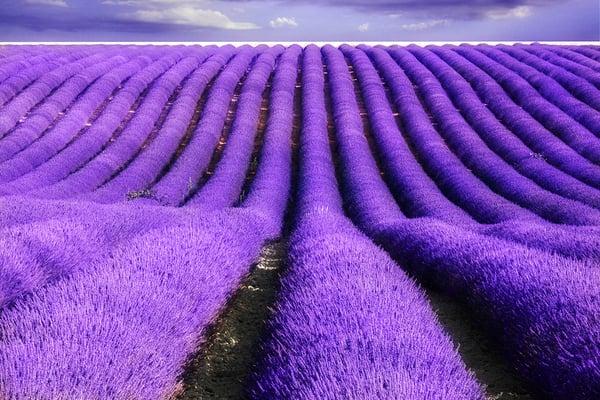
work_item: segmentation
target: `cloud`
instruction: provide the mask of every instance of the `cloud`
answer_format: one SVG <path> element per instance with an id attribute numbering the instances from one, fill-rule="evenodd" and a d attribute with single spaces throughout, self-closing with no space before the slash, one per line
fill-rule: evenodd
<path id="1" fill-rule="evenodd" d="M 502 11 L 524 7 L 534 8 L 550 5 L 559 4 L 560 0 L 474 0 L 470 1 L 460 0 L 309 0 L 278 0 L 284 4 L 304 4 L 312 6 L 350 7 L 365 13 L 384 15 L 400 14 L 414 18 L 425 19 L 488 19 L 488 13 L 498 10 Z M 238 3 L 244 0 L 221 0 L 225 2 Z M 274 0 L 261 0 L 266 3 L 270 3 Z M 251 0 L 257 4 L 260 0 Z"/>
<path id="2" fill-rule="evenodd" d="M 448 20 L 442 19 L 440 20 L 433 20 L 414 23 L 405 24 L 401 25 L 401 29 L 406 30 L 413 31 L 417 31 L 429 29 L 437 26 L 446 25 L 448 22 Z"/>
<path id="3" fill-rule="evenodd" d="M 369 22 L 361 24 L 358 26 L 358 30 L 361 32 L 365 32 L 369 30 Z"/>
<path id="4" fill-rule="evenodd" d="M 65 0 L 25 0 L 25 3 L 28 4 L 45 5 L 49 6 L 62 7 L 68 7 L 68 5 Z"/>
<path id="5" fill-rule="evenodd" d="M 486 13 L 486 16 L 491 19 L 499 19 L 520 18 L 524 18 L 528 17 L 532 14 L 532 10 L 530 6 L 517 6 L 517 7 L 506 9 L 497 9 L 491 10 Z"/>
<path id="6" fill-rule="evenodd" d="M 200 9 L 190 6 L 176 6 L 171 8 L 159 9 L 142 9 L 125 15 L 125 16 L 137 21 L 152 23 L 183 25 L 194 27 L 198 27 L 215 28 L 231 30 L 242 30 L 255 29 L 259 28 L 256 24 L 248 22 L 235 22 L 220 11 L 205 9 Z"/>
<path id="7" fill-rule="evenodd" d="M 299 26 L 294 17 L 278 17 L 275 19 L 270 21 L 269 24 L 272 28 L 295 27 Z"/>

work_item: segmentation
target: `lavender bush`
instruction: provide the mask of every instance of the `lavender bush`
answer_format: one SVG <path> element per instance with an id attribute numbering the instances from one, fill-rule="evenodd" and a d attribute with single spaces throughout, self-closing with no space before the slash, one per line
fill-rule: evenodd
<path id="1" fill-rule="evenodd" d="M 285 273 L 247 380 L 247 396 L 258 399 L 486 399 L 486 381 L 479 382 L 456 350 L 459 345 L 439 324 L 424 291 L 439 291 L 467 307 L 535 398 L 586 400 L 600 398 L 600 146 L 600 52 L 597 47 L 537 45 L 491 46 L 288 46 L 3 46 L 0 50 L 0 399 L 172 399 L 187 388 L 181 382 L 189 361 L 204 346 L 210 329 L 253 268 L 263 246 L 273 240 L 288 241 Z"/>
<path id="2" fill-rule="evenodd" d="M 303 114 L 307 117 L 301 133 L 300 162 L 301 166 L 299 201 L 302 205 L 289 250 L 289 272 L 284 276 L 275 314 L 269 324 L 267 337 L 261 349 L 260 364 L 251 384 L 251 398 L 335 399 L 340 398 L 483 399 L 482 392 L 470 373 L 465 369 L 448 338 L 439 327 L 427 302 L 415 285 L 387 255 L 360 233 L 344 215 L 335 182 L 334 169 L 327 138 L 321 55 L 317 47 L 311 46 L 305 50 L 303 60 Z M 333 68 L 327 68 L 333 79 L 341 78 Z M 327 54 L 338 50 L 326 49 Z"/>

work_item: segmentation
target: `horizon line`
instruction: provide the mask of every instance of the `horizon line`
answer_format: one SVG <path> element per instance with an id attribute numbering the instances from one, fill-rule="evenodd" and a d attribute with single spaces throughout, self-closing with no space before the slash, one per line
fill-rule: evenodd
<path id="1" fill-rule="evenodd" d="M 596 45 L 600 46 L 600 41 L 487 41 L 482 41 L 70 41 L 26 42 L 22 41 L 12 42 L 6 42 L 0 41 L 0 46 L 13 45 L 93 45 L 110 44 L 143 45 L 234 45 L 238 46 L 245 45 L 282 45 L 287 46 L 294 45 L 306 46 L 312 44 L 319 46 L 327 45 L 338 46 L 345 44 L 353 46 L 362 44 L 369 45 L 408 45 L 412 44 L 420 46 L 434 45 L 486 44 L 492 45 L 505 44 L 509 45 L 520 44 L 570 45 Z"/>

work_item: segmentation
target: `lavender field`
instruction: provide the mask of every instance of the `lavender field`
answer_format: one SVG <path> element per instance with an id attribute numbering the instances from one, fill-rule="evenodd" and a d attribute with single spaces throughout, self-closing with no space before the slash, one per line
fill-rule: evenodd
<path id="1" fill-rule="evenodd" d="M 509 399 L 600 400 L 600 46 L 516 45 L 406 46 L 158 46 L 108 45 L 0 46 L 0 400 L 225 398 L 223 394 L 198 393 L 197 368 L 216 336 L 234 341 L 255 329 L 245 369 L 235 377 L 243 391 L 228 398 L 269 399 L 403 399 L 412 400 Z M 521 395 L 498 391 L 463 353 L 466 344 L 442 323 L 432 293 L 464 309 L 480 334 L 507 366 L 507 374 L 525 388 Z M 220 322 L 242 292 L 264 290 L 248 282 L 271 268 L 260 259 L 276 244 L 282 270 L 272 275 L 272 296 L 250 329 L 230 321 L 227 331 Z"/>

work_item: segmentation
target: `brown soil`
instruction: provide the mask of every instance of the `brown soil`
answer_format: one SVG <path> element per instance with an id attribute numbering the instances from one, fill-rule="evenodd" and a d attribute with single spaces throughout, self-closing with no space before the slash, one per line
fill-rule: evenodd
<path id="1" fill-rule="evenodd" d="M 190 364 L 183 378 L 184 390 L 177 400 L 197 400 L 201 399 L 228 400 L 244 399 L 245 381 L 252 369 L 256 348 L 279 287 L 279 276 L 285 260 L 285 243 L 280 241 L 265 246 L 261 254 L 261 258 L 241 287 L 231 300 L 227 308 L 217 321 L 212 330 L 205 345 Z"/>
<path id="2" fill-rule="evenodd" d="M 265 246 L 259 261 L 241 287 L 231 300 L 227 308 L 214 325 L 204 346 L 188 366 L 183 378 L 184 390 L 177 400 L 237 400 L 246 398 L 244 393 L 246 380 L 252 371 L 258 343 L 278 290 L 280 274 L 284 266 L 286 253 L 286 245 L 282 240 Z M 482 334 L 482 329 L 464 306 L 437 292 L 425 288 L 427 296 L 442 325 L 452 338 L 465 363 L 476 375 L 480 383 L 486 386 L 486 390 L 489 400 L 533 400 L 523 385 L 511 372 L 498 347 Z"/>
<path id="3" fill-rule="evenodd" d="M 483 329 L 473 317 L 469 310 L 464 306 L 436 291 L 425 289 L 430 302 L 437 315 L 440 322 L 451 337 L 465 363 L 475 374 L 479 382 L 486 386 L 486 390 L 489 400 L 532 400 L 523 383 L 515 377 L 504 359 L 499 347 L 483 334 Z"/>

